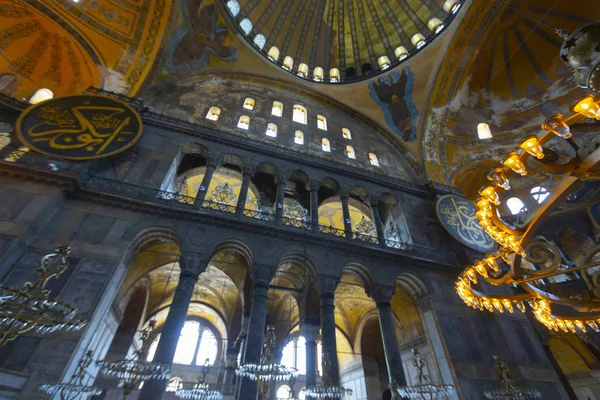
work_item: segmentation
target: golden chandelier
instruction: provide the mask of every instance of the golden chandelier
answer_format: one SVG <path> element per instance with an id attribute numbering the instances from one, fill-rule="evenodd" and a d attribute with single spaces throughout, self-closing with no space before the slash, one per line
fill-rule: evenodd
<path id="1" fill-rule="evenodd" d="M 559 250 L 551 246 L 542 247 L 536 235 L 541 225 L 569 195 L 582 187 L 586 181 L 600 179 L 600 148 L 584 156 L 579 154 L 577 144 L 572 140 L 571 126 L 587 118 L 600 120 L 600 101 L 596 101 L 593 95 L 585 95 L 570 108 L 573 114 L 568 117 L 558 113 L 541 125 L 544 132 L 539 138 L 535 135 L 525 137 L 514 151 L 509 153 L 498 167 L 491 170 L 488 176 L 490 184 L 480 189 L 476 215 L 481 226 L 498 243 L 498 250 L 487 254 L 463 271 L 456 282 L 456 291 L 467 305 L 482 310 L 503 312 L 507 310 L 512 313 L 516 307 L 525 312 L 525 303 L 529 304 L 536 319 L 550 329 L 556 331 L 585 332 L 588 327 L 600 332 L 600 263 L 589 257 L 583 265 L 563 265 Z M 503 192 L 510 189 L 511 181 L 527 174 L 528 165 L 554 176 L 558 181 L 549 198 L 535 210 L 527 221 L 517 227 L 506 222 L 500 215 L 498 209 L 502 204 Z M 572 156 L 566 161 L 545 145 L 552 140 L 564 141 Z M 494 294 L 486 294 L 474 287 L 481 280 L 504 289 L 494 290 Z M 562 288 L 559 282 L 566 277 L 577 280 L 575 290 Z"/>

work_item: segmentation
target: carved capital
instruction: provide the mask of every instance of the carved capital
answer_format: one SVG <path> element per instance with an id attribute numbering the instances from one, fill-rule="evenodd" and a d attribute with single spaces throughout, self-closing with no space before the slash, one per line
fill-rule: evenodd
<path id="1" fill-rule="evenodd" d="M 333 297 L 336 288 L 339 282 L 339 278 L 331 276 L 319 276 L 315 282 L 315 287 L 319 290 L 321 297 Z"/>
<path id="2" fill-rule="evenodd" d="M 315 341 L 320 331 L 320 325 L 315 323 L 309 322 L 304 322 L 301 326 L 300 330 L 302 335 L 305 337 L 306 341 Z"/>
<path id="3" fill-rule="evenodd" d="M 368 202 L 372 209 L 373 208 L 377 208 L 379 204 L 380 199 L 374 196 L 370 196 L 368 200 Z"/>
<path id="4" fill-rule="evenodd" d="M 383 286 L 380 285 L 375 287 L 369 292 L 369 296 L 375 301 L 378 306 L 383 305 L 389 305 L 391 299 L 395 292 L 395 287 Z"/>
<path id="5" fill-rule="evenodd" d="M 243 168 L 243 175 L 246 175 L 251 177 L 254 176 L 254 175 L 256 171 L 256 166 L 252 165 L 244 165 Z"/>
<path id="6" fill-rule="evenodd" d="M 253 269 L 253 276 L 255 288 L 258 286 L 268 287 L 273 276 L 273 270 L 266 266 L 261 266 L 255 265 Z"/>
<path id="7" fill-rule="evenodd" d="M 338 192 L 339 197 L 342 199 L 348 199 L 349 195 L 349 191 L 347 189 L 341 188 L 340 188 Z"/>
<path id="8" fill-rule="evenodd" d="M 198 254 L 190 253 L 181 253 L 178 260 L 181 271 L 181 276 L 188 276 L 197 278 L 207 267 L 207 263 L 202 255 Z"/>
<path id="9" fill-rule="evenodd" d="M 219 156 L 209 156 L 207 160 L 207 166 L 214 167 L 212 168 L 217 168 L 221 165 L 222 161 L 222 158 Z"/>
<path id="10" fill-rule="evenodd" d="M 276 179 L 276 183 L 283 183 L 285 184 L 288 180 L 290 175 L 286 173 L 278 173 Z"/>
<path id="11" fill-rule="evenodd" d="M 307 185 L 307 189 L 310 191 L 318 191 L 321 185 L 319 181 L 311 181 L 313 180 L 309 181 Z"/>

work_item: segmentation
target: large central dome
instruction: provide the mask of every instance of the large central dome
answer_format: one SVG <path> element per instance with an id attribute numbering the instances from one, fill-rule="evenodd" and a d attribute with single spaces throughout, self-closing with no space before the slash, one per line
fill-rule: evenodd
<path id="1" fill-rule="evenodd" d="M 434 39 L 452 20 L 464 0 L 245 0 L 220 0 L 243 35 L 251 45 L 267 58 L 289 72 L 309 80 L 327 83 L 351 82 L 371 77 L 401 62 L 416 53 Z"/>

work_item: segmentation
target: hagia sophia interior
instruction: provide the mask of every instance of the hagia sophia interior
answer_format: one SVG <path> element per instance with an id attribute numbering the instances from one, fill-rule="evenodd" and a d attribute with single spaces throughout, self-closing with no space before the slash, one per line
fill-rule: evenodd
<path id="1" fill-rule="evenodd" d="M 600 0 L 0 0 L 0 399 L 118 400 L 449 399 L 501 399 L 600 400 Z"/>

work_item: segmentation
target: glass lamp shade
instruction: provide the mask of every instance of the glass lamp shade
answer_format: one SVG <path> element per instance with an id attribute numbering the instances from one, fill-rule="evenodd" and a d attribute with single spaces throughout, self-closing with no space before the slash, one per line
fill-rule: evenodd
<path id="1" fill-rule="evenodd" d="M 491 132 L 489 124 L 485 123 L 479 123 L 477 126 L 477 131 L 479 139 L 489 139 L 493 137 L 492 133 Z"/>
<path id="2" fill-rule="evenodd" d="M 426 44 L 425 37 L 420 33 L 416 33 L 416 34 L 412 36 L 411 41 L 412 44 L 418 49 L 422 48 Z"/>
<path id="3" fill-rule="evenodd" d="M 443 22 L 439 19 L 435 17 L 429 20 L 427 25 L 429 29 L 435 33 L 439 33 L 444 27 Z"/>
<path id="4" fill-rule="evenodd" d="M 595 119 L 600 121 L 600 106 L 596 103 L 593 95 L 586 95 L 574 104 L 571 109 L 574 112 L 582 114 L 586 117 Z"/>
<path id="5" fill-rule="evenodd" d="M 569 127 L 566 123 L 562 114 L 557 114 L 541 125 L 542 129 L 547 130 L 562 138 L 567 139 L 571 138 L 572 135 Z"/>
<path id="6" fill-rule="evenodd" d="M 456 13 L 458 10 L 460 6 L 459 0 L 446 0 L 443 5 L 443 9 L 448 13 Z"/>
<path id="7" fill-rule="evenodd" d="M 408 51 L 405 46 L 400 46 L 395 49 L 395 55 L 398 59 L 399 60 L 403 60 L 407 58 L 408 56 Z"/>
<path id="8" fill-rule="evenodd" d="M 527 175 L 527 171 L 524 164 L 520 159 L 519 154 L 514 152 L 508 154 L 502 162 L 502 164 L 513 170 L 515 172 L 523 176 Z"/>
<path id="9" fill-rule="evenodd" d="M 494 187 L 490 186 L 487 186 L 480 189 L 479 194 L 486 199 L 492 203 L 496 205 L 500 205 L 501 203 L 500 199 Z"/>
<path id="10" fill-rule="evenodd" d="M 510 190 L 510 183 L 507 177 L 503 168 L 496 168 L 490 172 L 487 177 L 489 181 L 495 182 L 495 184 L 505 190 Z"/>
<path id="11" fill-rule="evenodd" d="M 539 159 L 544 159 L 544 154 L 542 146 L 540 144 L 536 135 L 532 135 L 525 138 L 520 142 L 519 147 L 524 150 L 529 154 Z"/>

